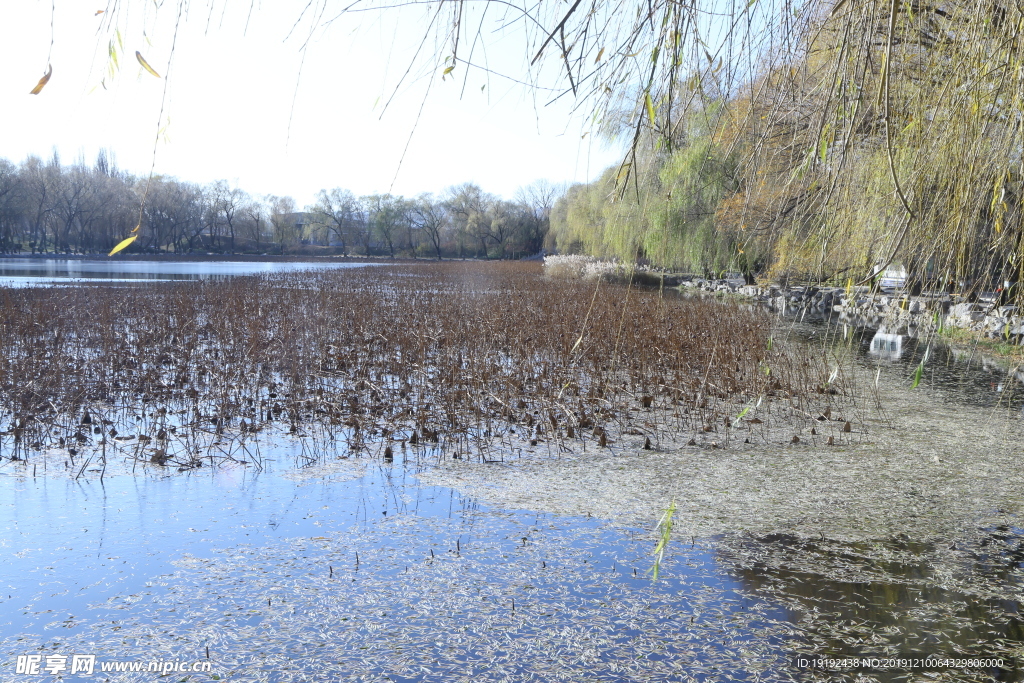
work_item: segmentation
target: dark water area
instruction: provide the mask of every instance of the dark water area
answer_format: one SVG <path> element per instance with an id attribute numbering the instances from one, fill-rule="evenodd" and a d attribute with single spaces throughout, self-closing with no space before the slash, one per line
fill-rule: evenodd
<path id="1" fill-rule="evenodd" d="M 952 346 L 940 339 L 927 340 L 904 334 L 895 334 L 883 328 L 858 327 L 842 322 L 837 315 L 813 320 L 798 315 L 782 317 L 784 330 L 795 339 L 819 347 L 823 347 L 853 360 L 861 367 L 905 376 L 909 388 L 919 365 L 922 369 L 919 385 L 923 388 L 943 396 L 950 402 L 985 408 L 1009 408 L 1017 412 L 1024 408 L 1024 371 L 1004 361 L 998 360 L 977 347 L 969 345 Z"/>
<path id="2" fill-rule="evenodd" d="M 788 606 L 790 622 L 800 627 L 811 643 L 808 654 L 838 658 L 973 658 L 978 660 L 1001 659 L 1000 665 L 944 671 L 953 680 L 1019 681 L 1024 676 L 1017 653 L 1024 642 L 1024 618 L 1017 600 L 997 596 L 1002 590 L 1019 594 L 1024 544 L 1020 528 L 1001 528 L 970 542 L 952 543 L 939 552 L 935 545 L 896 538 L 866 545 L 802 539 L 775 534 L 757 539 L 744 538 L 724 545 L 720 559 L 733 564 L 733 574 L 746 589 L 757 595 L 771 596 Z M 879 681 L 915 680 L 911 672 L 928 679 L 926 667 L 914 669 L 896 666 L 891 670 L 861 670 Z M 952 572 L 965 576 L 975 575 L 977 591 L 951 586 L 946 574 Z M 879 559 L 879 549 L 891 552 L 893 559 Z"/>

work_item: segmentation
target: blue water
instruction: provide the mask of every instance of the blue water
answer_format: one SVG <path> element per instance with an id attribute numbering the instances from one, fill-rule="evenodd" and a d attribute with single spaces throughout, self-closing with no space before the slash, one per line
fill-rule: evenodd
<path id="1" fill-rule="evenodd" d="M 251 662 L 244 669 L 256 680 L 273 667 L 259 659 L 318 637 L 315 625 L 296 627 L 299 635 L 280 635 L 287 624 L 273 621 L 277 600 L 296 605 L 329 578 L 350 593 L 331 598 L 331 608 L 360 615 L 359 601 L 372 594 L 376 617 L 397 633 L 421 616 L 418 606 L 426 600 L 443 600 L 450 570 L 488 597 L 481 604 L 459 598 L 437 615 L 437 620 L 471 623 L 508 612 L 515 621 L 516 642 L 547 642 L 552 629 L 590 628 L 607 640 L 593 665 L 580 670 L 580 675 L 614 671 L 618 660 L 651 630 L 670 630 L 668 649 L 643 656 L 647 667 L 680 667 L 693 656 L 672 648 L 671 640 L 698 638 L 706 657 L 729 657 L 737 641 L 769 649 L 783 668 L 790 656 L 786 637 L 768 637 L 738 621 L 718 642 L 695 631 L 716 633 L 723 614 L 743 619 L 753 600 L 738 593 L 741 583 L 717 566 L 712 545 L 671 545 L 660 582 L 650 580 L 652 539 L 643 529 L 620 528 L 597 519 L 553 516 L 531 512 L 491 510 L 449 488 L 418 486 L 413 465 L 366 462 L 362 475 L 350 479 L 343 473 L 298 480 L 284 476 L 287 470 L 257 472 L 241 466 L 165 476 L 155 468 L 141 475 L 72 480 L 31 476 L 31 470 L 12 463 L 0 469 L 0 679 L 11 680 L 18 654 L 92 652 L 107 660 L 132 659 L 122 651 L 87 645 L 95 636 L 118 628 L 167 632 L 184 609 L 201 610 L 211 601 L 250 608 L 232 628 L 268 629 L 271 644 L 247 652 L 247 641 L 230 641 L 231 657 Z M 237 572 L 182 569 L 182 561 L 216 563 L 249 556 Z M 586 624 L 616 621 L 627 604 L 645 621 L 610 630 Z M 516 653 L 507 664 L 525 677 L 539 664 Z M 341 661 L 333 675 L 364 669 L 362 660 Z M 762 603 L 762 614 L 784 623 L 788 612 Z M 434 658 L 457 657 L 431 673 L 439 677 L 459 657 L 440 648 Z M 384 666 L 378 670 L 396 680 L 419 680 Z M 178 650 L 182 659 L 203 659 L 194 647 Z M 367 640 L 375 648 L 388 638 L 378 635 Z M 325 609 L 319 602 L 304 609 Z M 271 670 L 265 680 L 279 680 Z M 735 680 L 755 680 L 738 673 Z M 694 669 L 698 680 L 710 679 Z"/>
<path id="2" fill-rule="evenodd" d="M 425 514 L 445 514 L 461 503 L 453 492 L 413 488 L 414 503 L 398 503 L 388 489 L 401 484 L 375 475 L 336 485 L 327 480 L 294 481 L 270 472 L 259 473 L 245 467 L 209 468 L 187 475 L 150 474 L 76 480 L 16 475 L 17 465 L 7 465 L 0 476 L 0 540 L 5 566 L 0 578 L 0 637 L 43 629 L 56 619 L 81 618 L 90 610 L 88 606 L 120 593 L 136 591 L 152 577 L 175 570 L 169 562 L 185 555 L 208 556 L 213 549 L 240 544 L 270 545 L 284 538 L 321 536 L 340 527 L 369 524 L 378 517 L 410 510 Z M 397 474 L 404 480 L 407 472 L 400 469 Z"/>
<path id="3" fill-rule="evenodd" d="M 264 261 L 163 261 L 99 260 L 46 258 L 0 258 L 0 286 L 17 287 L 46 284 L 115 283 L 130 283 L 214 279 L 263 274 L 280 274 L 305 270 L 364 267 L 377 264 L 349 262 L 286 262 Z"/>

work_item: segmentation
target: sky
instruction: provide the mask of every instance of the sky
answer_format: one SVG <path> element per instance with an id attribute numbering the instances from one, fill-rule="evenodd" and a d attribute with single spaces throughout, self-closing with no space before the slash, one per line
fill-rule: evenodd
<path id="1" fill-rule="evenodd" d="M 56 147 L 64 164 L 82 157 L 91 165 L 102 147 L 112 152 L 120 168 L 142 175 L 153 172 L 203 184 L 222 179 L 255 195 L 290 195 L 302 206 L 311 203 L 320 188 L 346 187 L 358 195 L 385 192 L 410 196 L 470 181 L 507 198 L 532 181 L 586 182 L 620 160 L 622 151 L 592 135 L 586 113 L 574 113 L 571 95 L 548 105 L 551 92 L 527 88 L 478 70 L 468 73 L 462 64 L 442 80 L 444 64 L 414 59 L 430 15 L 421 7 L 345 14 L 329 24 L 301 15 L 306 0 L 259 1 L 237 2 L 190 0 L 187 15 L 177 22 L 178 0 L 25 0 L 7 6 L 0 30 L 0 88 L 2 94 L 0 156 L 18 163 L 30 154 L 48 158 Z M 473 58 L 496 72 L 524 76 L 527 67 L 521 32 L 515 26 L 501 30 L 498 16 L 488 20 Z M 38 95 L 28 94 L 50 63 L 52 78 Z M 134 57 L 137 50 L 161 77 L 148 74 Z M 315 0 L 328 5 L 323 20 L 337 12 L 332 0 Z M 431 39 L 420 54 L 432 57 L 437 52 Z M 410 63 L 420 64 L 401 80 Z M 117 60 L 110 58 L 111 40 Z"/>

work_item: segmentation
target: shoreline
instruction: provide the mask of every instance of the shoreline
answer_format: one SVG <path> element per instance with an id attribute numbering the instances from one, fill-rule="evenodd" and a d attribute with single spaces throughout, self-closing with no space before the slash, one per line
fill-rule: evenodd
<path id="1" fill-rule="evenodd" d="M 711 279 L 657 270 L 627 269 L 623 264 L 579 256 L 556 256 L 545 259 L 546 271 L 556 277 L 599 279 L 603 282 L 653 290 L 677 292 L 681 295 L 733 297 L 761 305 L 773 313 L 808 321 L 832 322 L 930 341 L 936 339 L 953 348 L 984 348 L 984 352 L 1004 360 L 1024 360 L 1024 315 L 1020 315 L 1015 305 L 1001 305 L 995 293 L 981 294 L 975 302 L 944 293 L 903 294 L 897 291 L 880 291 L 864 286 L 843 287 L 806 285 L 790 286 L 778 283 L 748 284 L 740 277 Z"/>
<path id="2" fill-rule="evenodd" d="M 0 260 L 5 259 L 33 261 L 56 260 L 69 261 L 150 262 L 336 262 L 392 262 L 396 263 L 433 262 L 435 259 L 405 258 L 392 258 L 384 256 L 299 255 L 251 254 L 226 254 L 204 253 L 172 254 L 133 254 L 110 256 L 106 253 L 86 254 L 27 254 L 0 254 Z"/>

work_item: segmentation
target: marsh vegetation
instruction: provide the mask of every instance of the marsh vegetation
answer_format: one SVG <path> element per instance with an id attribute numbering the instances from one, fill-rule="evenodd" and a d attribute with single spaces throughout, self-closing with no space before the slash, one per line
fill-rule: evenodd
<path id="1" fill-rule="evenodd" d="M 44 451 L 58 454 L 69 468 L 87 458 L 105 458 L 115 450 L 135 461 L 189 469 L 229 459 L 260 465 L 260 434 L 289 433 L 309 446 L 308 459 L 365 454 L 392 460 L 400 451 L 412 457 L 502 460 L 533 450 L 552 455 L 615 446 L 657 449 L 665 442 L 725 446 L 731 439 L 764 441 L 769 426 L 827 415 L 843 389 L 840 374 L 824 358 L 774 342 L 767 314 L 711 301 L 669 299 L 637 289 L 543 277 L 540 264 L 444 263 L 400 267 L 313 272 L 127 288 L 36 288 L 0 291 L 0 343 L 6 351 L 0 371 L 0 408 L 6 428 L 0 440 L 3 458 L 22 461 Z"/>

